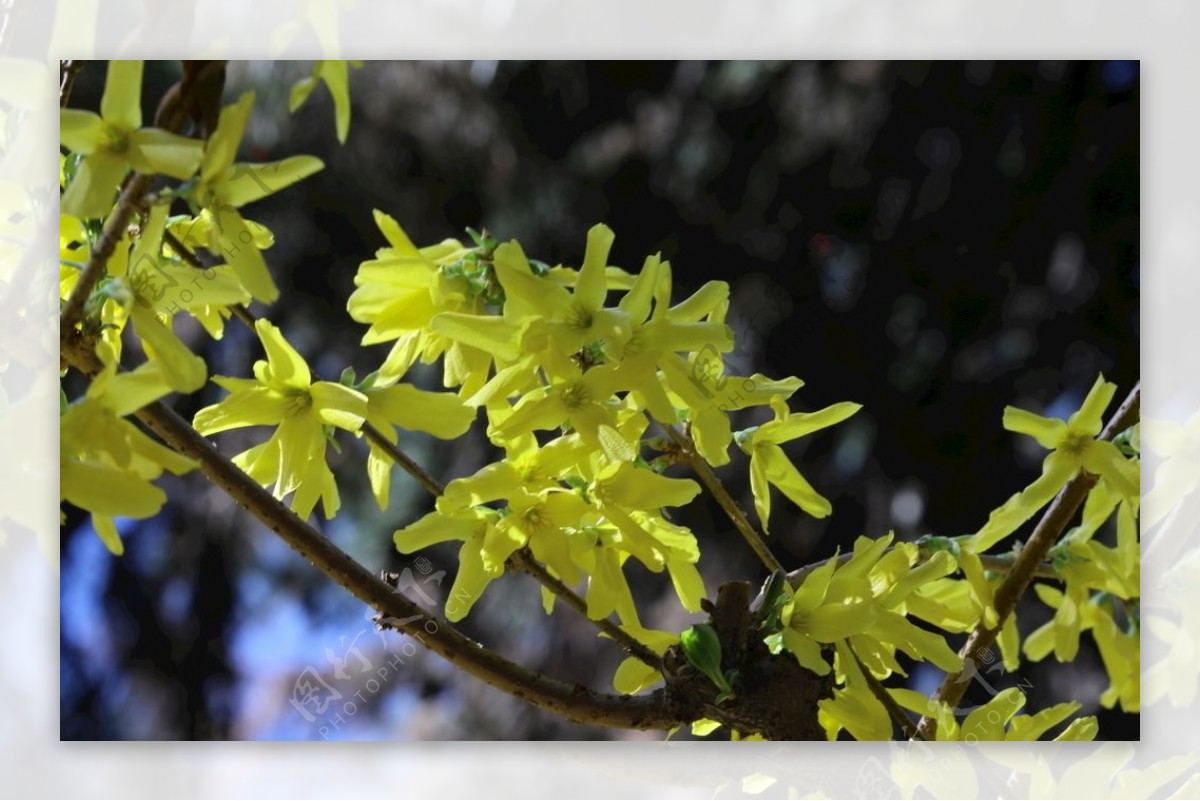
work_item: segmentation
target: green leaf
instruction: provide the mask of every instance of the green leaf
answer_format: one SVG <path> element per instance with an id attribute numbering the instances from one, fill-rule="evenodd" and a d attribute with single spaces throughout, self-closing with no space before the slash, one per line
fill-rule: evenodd
<path id="1" fill-rule="evenodd" d="M 333 447 L 334 451 L 340 455 L 342 452 L 341 447 L 335 437 L 336 426 L 325 424 L 323 428 L 326 439 L 329 445 Z"/>
<path id="2" fill-rule="evenodd" d="M 787 577 L 783 570 L 776 570 L 765 581 L 762 593 L 764 599 L 762 605 L 756 614 L 760 629 L 768 634 L 782 630 L 781 610 L 789 599 L 785 591 L 787 584 Z"/>
<path id="3" fill-rule="evenodd" d="M 732 697 L 733 689 L 721 668 L 721 646 L 719 638 L 711 625 L 702 623 L 693 625 L 681 634 L 680 643 L 685 656 L 691 664 L 704 674 L 728 697 Z"/>
<path id="4" fill-rule="evenodd" d="M 1140 456 L 1140 423 L 1137 423 L 1119 434 L 1113 439 L 1113 443 L 1121 452 L 1124 456 Z"/>

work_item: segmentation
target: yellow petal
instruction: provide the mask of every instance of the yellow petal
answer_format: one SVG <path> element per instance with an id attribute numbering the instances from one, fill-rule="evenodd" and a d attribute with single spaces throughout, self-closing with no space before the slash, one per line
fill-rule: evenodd
<path id="1" fill-rule="evenodd" d="M 289 407 L 287 399 L 276 391 L 264 386 L 256 386 L 244 390 L 234 392 L 218 403 L 204 408 L 196 413 L 193 424 L 199 433 L 206 436 L 230 429 L 263 425 L 275 425 L 281 422 Z"/>
<path id="2" fill-rule="evenodd" d="M 509 462 L 505 461 L 488 465 L 469 477 L 453 480 L 447 485 L 443 494 L 437 501 L 437 508 L 443 513 L 483 504 L 517 494 L 522 488 L 523 483 L 520 476 Z"/>
<path id="3" fill-rule="evenodd" d="M 128 169 L 126 161 L 120 156 L 105 150 L 98 150 L 84 157 L 72 182 L 62 197 L 61 204 L 62 213 L 82 218 L 94 218 L 106 216 L 115 204 L 115 194 Z"/>
<path id="4" fill-rule="evenodd" d="M 501 317 L 456 313 L 440 313 L 433 317 L 430 323 L 431 330 L 456 341 L 481 350 L 499 359 L 510 361 L 521 357 L 518 339 L 519 329 L 508 321 Z"/>
<path id="5" fill-rule="evenodd" d="M 90 154 L 104 142 L 104 124 L 100 117 L 92 112 L 74 109 L 60 109 L 60 143 L 75 153 Z"/>
<path id="6" fill-rule="evenodd" d="M 459 397 L 452 393 L 430 392 L 405 384 L 397 384 L 390 387 L 367 390 L 371 413 L 385 417 L 391 424 L 405 429 L 425 432 L 442 439 L 454 439 L 465 433 L 476 416 L 476 411 L 465 405 Z"/>
<path id="7" fill-rule="evenodd" d="M 1011 612 L 1006 619 L 998 638 L 998 644 L 1006 671 L 1011 672 L 1017 670 L 1020 665 L 1020 642 L 1019 633 L 1016 623 L 1016 614 Z"/>
<path id="8" fill-rule="evenodd" d="M 376 209 L 373 214 L 377 226 L 393 249 L 397 250 L 397 255 L 418 256 L 418 250 L 396 220 L 388 214 Z"/>
<path id="9" fill-rule="evenodd" d="M 1118 448 L 1110 442 L 1097 440 L 1089 443 L 1083 453 L 1083 467 L 1091 473 L 1103 477 L 1109 486 L 1130 501 L 1136 503 L 1140 497 L 1140 473 L 1137 463 L 1125 458 Z"/>
<path id="10" fill-rule="evenodd" d="M 276 492 L 283 495 L 300 487 L 309 473 L 311 463 L 318 461 L 325 464 L 326 436 L 315 415 L 286 416 L 281 422 L 275 434 L 279 449 L 279 469 L 276 481 Z M 316 497 L 314 492 L 312 498 L 314 505 Z"/>
<path id="11" fill-rule="evenodd" d="M 1044 417 L 1016 407 L 1009 406 L 1004 409 L 1003 420 L 1003 427 L 1010 431 L 1027 435 L 1031 437 L 1044 447 L 1051 450 L 1057 447 L 1064 437 L 1067 427 L 1065 421 Z"/>
<path id="12" fill-rule="evenodd" d="M 233 165 L 226 176 L 212 189 L 224 204 L 238 208 L 272 194 L 279 192 L 297 182 L 323 169 L 324 163 L 319 158 L 304 155 L 291 157 L 279 161 L 263 163 L 238 163 Z"/>
<path id="13" fill-rule="evenodd" d="M 708 281 L 689 297 L 669 309 L 666 314 L 667 319 L 673 321 L 699 321 L 729 300 L 729 284 L 724 281 Z"/>
<path id="14" fill-rule="evenodd" d="M 700 493 L 700 487 L 694 480 L 669 478 L 643 468 L 639 468 L 624 462 L 614 475 L 599 482 L 598 490 L 606 502 L 616 503 L 628 509 L 645 510 L 656 510 L 665 506 L 685 506 Z"/>
<path id="15" fill-rule="evenodd" d="M 998 616 L 994 606 L 994 597 L 993 590 L 985 575 L 981 560 L 977 555 L 967 548 L 961 548 L 957 562 L 962 569 L 970 588 L 972 599 L 979 610 L 985 625 L 991 628 L 995 627 L 998 621 Z"/>
<path id="16" fill-rule="evenodd" d="M 1071 430 L 1081 432 L 1093 437 L 1101 432 L 1103 425 L 1103 413 L 1112 400 L 1117 388 L 1115 384 L 1105 381 L 1104 376 L 1100 375 L 1090 390 L 1079 410 L 1068 419 L 1068 426 Z"/>
<path id="17" fill-rule="evenodd" d="M 661 261 L 658 254 L 646 257 L 641 271 L 638 275 L 633 286 L 622 298 L 618 305 L 620 309 L 626 313 L 635 325 L 644 322 L 649 315 L 651 303 Z"/>
<path id="18" fill-rule="evenodd" d="M 823 602 L 834 574 L 838 566 L 838 556 L 836 552 L 834 556 L 812 571 L 795 591 L 792 602 L 794 608 L 802 613 L 815 608 Z"/>
<path id="19" fill-rule="evenodd" d="M 281 387 L 307 390 L 311 383 L 311 375 L 307 364 L 299 354 L 284 338 L 279 329 L 266 319 L 260 319 L 255 323 L 255 328 L 267 354 L 267 370 L 268 382 Z"/>
<path id="20" fill-rule="evenodd" d="M 117 556 L 123 555 L 124 549 L 123 544 L 113 518 L 105 515 L 93 515 L 92 520 L 93 526 L 98 536 L 109 551 Z"/>
<path id="21" fill-rule="evenodd" d="M 1057 742 L 1074 741 L 1093 741 L 1098 733 L 1098 724 L 1095 716 L 1089 716 L 1073 721 L 1064 732 L 1053 739 Z"/>
<path id="22" fill-rule="evenodd" d="M 139 172 L 149 174 L 162 174 L 181 180 L 190 179 L 199 167 L 203 152 L 201 141 L 154 128 L 144 128 L 130 134 L 128 156 L 131 166 Z"/>
<path id="23" fill-rule="evenodd" d="M 1015 688 L 1008 688 L 1001 691 L 983 706 L 967 715 L 961 726 L 962 739 L 989 741 L 1001 741 L 1005 739 L 1005 725 L 1024 705 L 1026 701 L 1025 695 Z"/>
<path id="24" fill-rule="evenodd" d="M 615 237 L 611 229 L 601 223 L 594 226 L 588 231 L 584 262 L 574 289 L 574 299 L 590 310 L 603 307 L 607 290 L 606 286 L 605 269 L 611 247 Z"/>
<path id="25" fill-rule="evenodd" d="M 317 85 L 317 79 L 315 75 L 311 75 L 296 82 L 292 87 L 289 93 L 289 112 L 293 113 L 303 105 Z"/>
<path id="26" fill-rule="evenodd" d="M 394 533 L 394 543 L 400 553 L 409 554 L 438 543 L 455 540 L 469 540 L 484 527 L 483 521 L 470 515 L 444 515 L 438 512 L 432 512 Z"/>
<path id="27" fill-rule="evenodd" d="M 236 102 L 221 109 L 217 126 L 205 143 L 200 178 L 202 182 L 208 183 L 219 177 L 225 170 L 233 164 L 252 110 L 255 99 L 255 92 L 249 91 L 242 94 Z"/>
<path id="28" fill-rule="evenodd" d="M 131 472 L 91 462 L 83 462 L 69 458 L 61 460 L 60 473 L 60 490 L 63 498 L 71 504 L 91 512 L 112 517 L 119 516 L 146 518 L 155 515 L 166 501 L 165 492 Z"/>
<path id="29" fill-rule="evenodd" d="M 776 425 L 768 424 L 761 427 L 766 442 L 777 443 L 786 442 L 831 426 L 846 420 L 862 408 L 861 404 L 849 402 L 840 402 L 813 413 L 791 413 Z"/>
<path id="30" fill-rule="evenodd" d="M 1058 725 L 1080 709 L 1082 704 L 1074 702 L 1058 704 L 1040 711 L 1033 715 L 1025 715 L 1014 718 L 1011 723 L 1005 739 L 1011 741 L 1036 741 L 1048 730 Z"/>
<path id="31" fill-rule="evenodd" d="M 694 564 L 680 560 L 668 560 L 667 567 L 672 583 L 683 607 L 687 610 L 693 612 L 701 612 L 701 600 L 705 597 L 706 591 L 702 577 Z"/>
<path id="32" fill-rule="evenodd" d="M 781 634 L 785 646 L 796 658 L 801 665 L 819 675 L 823 676 L 828 674 L 832 668 L 822 655 L 820 644 L 808 636 L 786 626 Z"/>
<path id="33" fill-rule="evenodd" d="M 558 396 L 548 394 L 545 390 L 530 392 L 514 409 L 511 415 L 501 424 L 492 428 L 488 433 L 493 441 L 502 442 L 511 438 L 531 431 L 555 428 L 559 426 L 565 421 L 567 414 Z"/>
<path id="34" fill-rule="evenodd" d="M 172 321 L 168 318 L 165 325 L 148 307 L 135 303 L 132 308 L 131 316 L 137 333 L 148 356 L 158 364 L 168 385 L 179 392 L 188 393 L 193 392 L 203 386 L 207 378 L 207 366 L 204 360 L 192 353 L 168 326 Z"/>
<path id="35" fill-rule="evenodd" d="M 769 534 L 769 520 L 771 505 L 771 490 L 767 475 L 765 462 L 758 454 L 757 448 L 751 455 L 749 468 L 750 472 L 750 483 L 757 516 L 765 534 Z"/>
<path id="36" fill-rule="evenodd" d="M 509 557 L 528 543 L 528 535 L 521 527 L 515 514 L 510 516 L 487 528 L 480 550 L 483 565 L 490 570 L 497 571 L 503 570 L 505 564 Z"/>
<path id="37" fill-rule="evenodd" d="M 1078 472 L 1080 463 L 1078 459 L 1064 452 L 1054 451 L 1044 459 L 1042 475 L 1022 492 L 1012 496 L 1006 503 L 992 512 L 986 525 L 970 539 L 969 548 L 976 553 L 985 553 L 998 542 L 1013 532 L 1052 500 L 1055 496 Z"/>
<path id="38" fill-rule="evenodd" d="M 618 667 L 613 678 L 613 686 L 618 692 L 628 695 L 632 695 L 661 681 L 662 677 L 659 672 L 635 657 L 628 657 Z"/>
<path id="39" fill-rule="evenodd" d="M 344 385 L 331 382 L 319 381 L 312 384 L 309 390 L 312 400 L 312 408 L 322 422 L 354 433 L 361 428 L 367 413 L 368 405 L 367 398 L 364 394 Z"/>
<path id="40" fill-rule="evenodd" d="M 236 209 L 227 206 L 214 210 L 217 237 L 216 255 L 222 258 L 231 266 L 245 288 L 255 299 L 268 303 L 277 299 L 279 292 L 254 241 L 254 236 Z"/>
<path id="41" fill-rule="evenodd" d="M 389 505 L 391 471 L 393 464 L 392 459 L 377 447 L 374 443 L 370 443 L 367 465 L 368 478 L 375 498 L 380 509 L 386 511 Z"/>
<path id="42" fill-rule="evenodd" d="M 459 552 L 459 562 L 458 571 L 445 605 L 445 613 L 448 621 L 457 622 L 465 618 L 496 575 L 485 567 L 476 538 L 464 543 Z"/>
<path id="43" fill-rule="evenodd" d="M 143 62 L 139 60 L 111 60 L 108 64 L 107 77 L 100 105 L 100 114 L 104 121 L 124 131 L 131 131 L 140 127 L 142 122 L 141 103 Z"/>
<path id="44" fill-rule="evenodd" d="M 334 101 L 337 138 L 340 143 L 344 144 L 348 135 L 351 116 L 351 105 L 349 95 L 349 68 L 346 60 L 327 60 L 322 62 L 322 69 L 321 76 L 328 88 Z"/>
<path id="45" fill-rule="evenodd" d="M 161 365 L 155 362 L 145 362 L 133 370 L 113 374 L 104 380 L 96 379 L 89 388 L 89 398 L 94 390 L 99 390 L 102 404 L 117 417 L 123 417 L 170 393 L 172 389 L 162 373 Z"/>
<path id="46" fill-rule="evenodd" d="M 857 604 L 825 604 L 803 616 L 803 630 L 813 639 L 823 642 L 834 642 L 868 630 L 878 618 L 878 611 L 873 603 L 859 603 Z M 797 625 L 794 618 L 790 626 Z"/>
<path id="47" fill-rule="evenodd" d="M 780 448 L 776 445 L 764 444 L 755 448 L 764 464 L 768 481 L 776 486 L 794 503 L 813 517 L 820 518 L 828 516 L 832 510 L 830 502 L 818 493 L 798 471 Z"/>
<path id="48" fill-rule="evenodd" d="M 499 244 L 494 254 L 493 265 L 495 274 L 505 291 L 505 318 L 514 321 L 530 316 L 540 316 L 555 319 L 571 307 L 572 298 L 565 289 L 549 281 L 533 275 L 524 253 L 516 242 Z"/>

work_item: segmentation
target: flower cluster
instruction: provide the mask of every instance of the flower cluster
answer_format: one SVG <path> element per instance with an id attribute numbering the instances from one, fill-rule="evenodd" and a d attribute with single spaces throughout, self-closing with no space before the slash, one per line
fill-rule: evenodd
<path id="1" fill-rule="evenodd" d="M 525 548 L 553 575 L 571 584 L 587 579 L 587 614 L 596 619 L 615 613 L 629 630 L 642 630 L 623 567 L 631 557 L 653 572 L 667 572 L 684 608 L 696 612 L 706 589 L 696 567 L 700 552 L 693 533 L 670 522 L 664 509 L 688 504 L 701 490 L 696 481 L 659 475 L 644 458 L 650 421 L 669 427 L 687 421 L 699 452 L 714 463 L 724 463 L 734 436 L 728 415 L 745 406 L 772 404 L 782 419 L 789 416 L 784 400 L 800 386 L 799 380 L 773 381 L 760 375 L 736 379 L 745 391 L 731 404 L 706 387 L 697 359 L 732 349 L 734 337 L 724 322 L 729 286 L 713 281 L 679 304 L 671 305 L 672 267 L 658 256 L 647 257 L 636 275 L 608 264 L 614 236 L 603 224 L 590 229 L 581 266 L 550 266 L 529 259 L 517 242 L 500 243 L 480 233 L 471 247 L 453 240 L 417 249 L 394 220 L 377 211 L 376 218 L 389 246 L 361 266 L 348 307 L 353 318 L 371 325 L 363 344 L 395 341 L 379 375 L 394 377 L 418 359 L 429 361 L 445 354 L 443 378 L 446 387 L 457 387 L 465 406 L 485 409 L 490 441 L 505 450 L 505 458 L 448 485 L 434 512 L 395 533 L 396 545 L 405 554 L 443 541 L 461 541 L 459 572 L 446 613 L 453 620 L 464 616 L 514 553 Z M 776 444 L 844 419 L 858 407 L 847 403 L 811 416 L 800 415 L 765 427 L 760 439 L 745 431 L 744 447 L 768 450 L 769 467 L 753 467 L 790 493 L 800 478 Z M 766 488 L 755 481 L 756 496 Z"/>
<path id="2" fill-rule="evenodd" d="M 274 240 L 264 225 L 242 218 L 239 209 L 323 168 L 319 159 L 303 155 L 261 164 L 235 162 L 255 99 L 250 92 L 220 111 L 218 124 L 205 141 L 142 125 L 141 105 L 143 61 L 110 61 L 99 113 L 63 108 L 60 117 L 61 142 L 70 153 L 60 157 L 60 296 L 64 302 L 73 294 L 96 249 L 103 226 L 130 171 L 176 179 L 179 185 L 146 196 L 126 199 L 134 210 L 134 223 L 122 231 L 85 304 L 81 333 L 92 338 L 103 369 L 84 396 L 66 405 L 62 420 L 63 499 L 92 512 L 96 530 L 113 551 L 121 550 L 113 516 L 147 517 L 157 511 L 165 497 L 149 482 L 165 469 L 177 472 L 192 464 L 147 438 L 123 417 L 168 393 L 198 391 L 208 380 L 207 365 L 174 332 L 175 315 L 192 315 L 214 338 L 220 338 L 233 309 L 254 299 L 270 301 L 279 295 L 260 252 Z M 254 421 L 278 423 L 287 433 L 239 463 L 265 482 L 297 490 L 296 509 L 313 506 L 312 487 L 324 498 L 327 512 L 337 506 L 336 490 L 327 469 L 307 463 L 300 473 L 296 460 L 316 453 L 317 438 L 306 417 L 283 412 L 273 420 L 263 405 L 264 395 L 238 385 L 237 411 L 229 414 L 207 412 L 214 430 Z M 302 391 L 279 376 L 296 362 L 280 335 L 261 330 L 274 348 L 263 391 Z M 119 373 L 128 334 L 135 335 L 146 360 L 127 373 Z M 199 269 L 194 256 L 180 248 L 204 247 L 217 263 Z M 308 391 L 327 402 L 338 392 L 322 385 Z M 330 83 L 343 104 L 346 92 L 335 78 Z M 189 213 L 170 216 L 176 201 L 186 205 Z"/>

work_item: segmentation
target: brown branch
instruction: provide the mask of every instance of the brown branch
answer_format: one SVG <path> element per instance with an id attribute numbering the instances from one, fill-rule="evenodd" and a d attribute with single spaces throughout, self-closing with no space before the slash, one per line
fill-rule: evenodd
<path id="1" fill-rule="evenodd" d="M 548 677 L 507 660 L 464 635 L 400 593 L 358 563 L 299 517 L 221 454 L 212 443 L 197 433 L 185 420 L 161 402 L 154 402 L 135 412 L 136 417 L 175 450 L 198 461 L 203 474 L 317 568 L 385 617 L 387 624 L 411 636 L 464 671 L 513 696 L 577 722 L 603 726 L 638 729 L 666 729 L 685 721 L 668 707 L 663 690 L 644 696 L 619 696 L 598 693 L 577 684 L 572 685 Z M 63 355 L 71 365 L 93 376 L 103 367 L 86 339 L 76 334 L 63 340 Z"/>
<path id="2" fill-rule="evenodd" d="M 783 567 L 771 552 L 764 539 L 755 529 L 737 503 L 727 492 L 709 464 L 696 450 L 694 444 L 689 436 L 678 431 L 673 425 L 660 424 L 678 448 L 681 456 L 690 466 L 721 507 L 769 572 L 782 571 Z"/>
<path id="3" fill-rule="evenodd" d="M 994 643 L 1005 622 L 1035 577 L 1046 556 L 1068 525 L 1097 481 L 1097 477 L 1083 470 L 1061 490 L 1041 517 L 1033 533 L 1018 555 L 1007 577 L 995 593 L 994 605 L 998 618 L 995 628 L 988 628 L 981 623 L 971 634 L 958 654 L 965 660 L 980 660 Z M 1131 391 L 1102 432 L 1099 439 L 1111 441 L 1115 436 L 1138 421 L 1140 406 L 1140 381 Z M 968 683 L 960 681 L 961 671 L 948 674 L 931 700 L 955 707 L 964 694 Z M 918 731 L 921 737 L 929 740 L 936 726 L 936 721 L 926 714 L 919 722 Z"/>

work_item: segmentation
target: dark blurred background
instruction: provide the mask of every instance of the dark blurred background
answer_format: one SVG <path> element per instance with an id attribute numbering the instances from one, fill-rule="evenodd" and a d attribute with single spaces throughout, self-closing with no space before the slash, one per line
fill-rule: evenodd
<path id="1" fill-rule="evenodd" d="M 787 446 L 788 454 L 835 508 L 828 520 L 809 519 L 776 494 L 770 542 L 788 568 L 826 557 L 861 535 L 969 534 L 1002 501 L 1037 476 L 1043 452 L 1001 428 L 1007 403 L 1059 416 L 1072 412 L 1101 370 L 1125 394 L 1139 377 L 1139 71 L 1137 63 L 478 62 L 369 64 L 352 74 L 353 121 L 346 146 L 336 144 L 330 97 L 322 86 L 296 115 L 287 114 L 287 93 L 309 63 L 234 63 L 229 68 L 226 103 L 252 88 L 259 97 L 241 157 L 251 161 L 314 153 L 326 162 L 325 171 L 244 211 L 276 232 L 267 260 L 284 294 L 269 315 L 326 379 L 352 364 L 361 375 L 379 366 L 387 347 L 359 348 L 363 329 L 344 312 L 357 266 L 384 243 L 371 218 L 374 207 L 392 214 L 421 245 L 483 226 L 548 263 L 579 263 L 588 226 L 603 220 L 618 234 L 611 261 L 634 271 L 655 250 L 672 261 L 679 299 L 710 278 L 729 281 L 739 348 L 726 359 L 735 374 L 797 375 L 808 383 L 790 401 L 796 411 L 852 399 L 866 408 L 849 422 Z M 61 732 L 62 739 L 576 739 L 661 736 L 575 726 L 494 691 L 394 634 L 376 632 L 365 609 L 196 475 L 162 481 L 172 502 L 155 520 L 122 522 L 127 555 L 111 559 L 82 516 L 71 509 L 62 535 Z M 533 580 L 512 575 L 492 585 L 463 628 L 508 657 L 561 678 L 607 690 L 621 651 L 568 611 L 545 618 Z M 380 513 L 367 490 L 363 445 L 348 437 L 330 458 L 342 486 L 343 510 L 323 531 L 371 569 L 409 570 L 419 592 L 441 600 L 457 567 L 453 544 L 405 558 L 392 550 L 391 532 L 431 509 L 430 499 L 396 470 L 390 510 Z M 1032 664 L 986 677 L 993 688 L 1023 686 L 1034 710 L 1072 698 L 1100 717 L 1102 738 L 1137 739 L 1138 716 L 1099 710 L 1094 701 L 1108 684 L 1089 634 L 1077 662 Z M 762 569 L 715 506 L 704 497 L 675 516 L 697 530 L 709 594 L 725 579 L 762 580 Z M 496 457 L 479 425 L 452 446 L 402 431 L 402 446 L 444 480 L 468 474 Z M 176 327 L 219 374 L 248 375 L 258 344 L 235 322 L 217 343 L 182 319 Z M 682 612 L 666 577 L 626 567 L 648 626 L 679 631 L 698 618 Z M 147 64 L 146 116 L 178 74 L 178 61 Z M 95 62 L 78 78 L 72 106 L 96 108 L 105 70 Z M 739 452 L 721 475 L 735 496 L 752 509 L 744 458 Z M 226 453 L 237 453 L 266 436 L 255 429 L 217 437 Z M 1018 611 L 1024 633 L 1050 619 L 1047 608 L 1029 600 Z M 212 385 L 176 405 L 187 416 L 224 395 Z M 324 713 L 289 701 L 305 686 L 332 700 Z M 437 389 L 441 368 L 413 370 L 411 381 Z M 915 670 L 909 686 L 931 691 L 939 676 Z M 991 692 L 976 683 L 964 704 L 984 703 Z M 734 422 L 741 428 L 767 417 L 755 409 Z"/>

